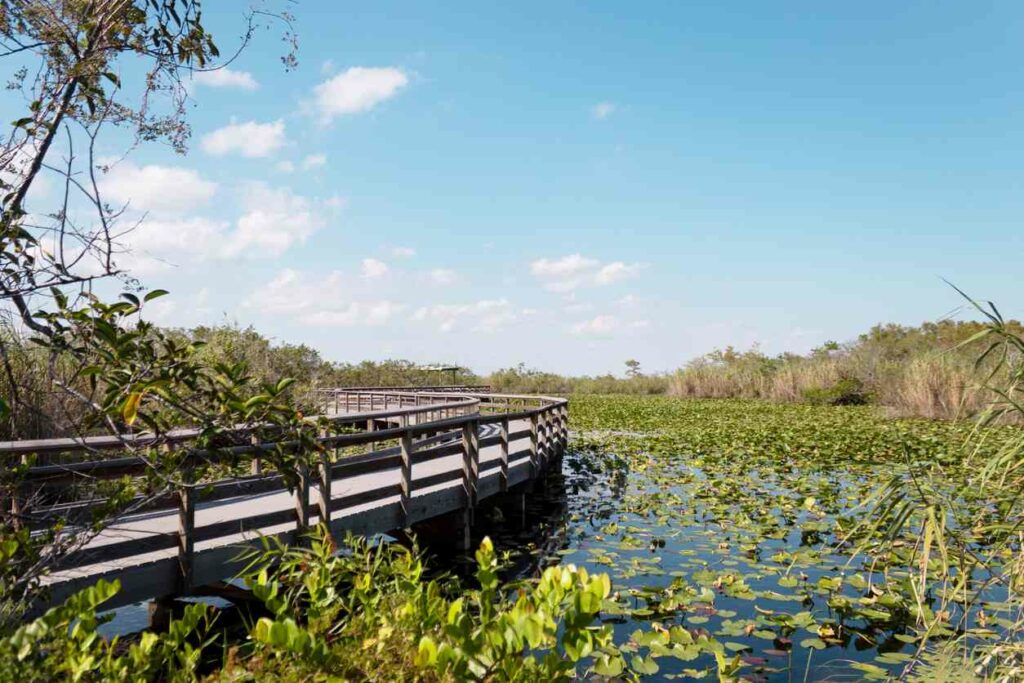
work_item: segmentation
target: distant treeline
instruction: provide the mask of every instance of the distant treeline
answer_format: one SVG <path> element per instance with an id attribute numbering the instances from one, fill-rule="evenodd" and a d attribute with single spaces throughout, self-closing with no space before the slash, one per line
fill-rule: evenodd
<path id="1" fill-rule="evenodd" d="M 984 342 L 971 340 L 984 329 L 981 323 L 944 321 L 917 326 L 879 325 L 845 345 L 829 342 L 807 354 L 766 355 L 756 348 L 741 352 L 731 347 L 701 356 L 673 373 L 645 374 L 636 361 L 626 361 L 625 376 L 565 376 L 520 365 L 481 375 L 467 369 L 440 372 L 407 360 L 368 361 L 344 363 L 326 361 L 317 350 L 305 345 L 277 344 L 250 327 L 218 326 L 173 331 L 178 340 L 199 343 L 196 353 L 212 363 L 245 364 L 247 372 L 263 382 L 275 383 L 288 376 L 297 380 L 291 390 L 304 408 L 317 409 L 317 389 L 342 386 L 427 386 L 441 384 L 486 384 L 500 392 L 552 394 L 667 394 L 697 398 L 753 398 L 787 402 L 882 405 L 895 414 L 942 418 L 973 414 L 983 409 L 987 398 L 976 389 L 979 379 L 974 362 L 985 351 Z M 6 328 L 0 333 L 3 367 L 0 376 L 0 394 L 9 404 L 0 428 L 0 439 L 21 439 L 68 435 L 70 426 L 78 423 L 81 409 L 53 384 L 52 376 L 68 383 L 59 358 L 54 362 L 45 352 Z M 1024 334 L 1024 325 L 1012 320 L 1007 327 L 1016 334 Z M 1010 359 L 1011 368 L 1021 360 Z"/>
<path id="2" fill-rule="evenodd" d="M 490 385 L 495 391 L 512 393 L 569 394 L 664 394 L 700 398 L 753 398 L 787 402 L 882 405 L 895 414 L 939 418 L 975 414 L 985 406 L 988 398 L 977 390 L 980 378 L 975 364 L 988 342 L 976 339 L 986 328 L 975 321 L 939 321 L 914 326 L 879 324 L 849 343 L 828 342 L 804 355 L 788 353 L 770 356 L 755 348 L 741 352 L 731 347 L 712 352 L 691 361 L 673 373 L 645 374 L 637 361 L 627 360 L 623 367 L 625 376 L 568 376 L 529 368 L 522 364 L 486 374 L 477 374 L 468 369 L 440 372 L 403 360 L 334 363 L 323 360 L 316 350 L 302 345 L 275 345 L 251 328 L 230 327 L 198 328 L 180 333 L 205 344 L 201 351 L 212 360 L 226 362 L 246 361 L 252 373 L 272 383 L 286 376 L 297 378 L 297 391 L 308 393 L 302 398 L 312 402 L 311 389 L 336 386 L 424 386 L 449 383 Z M 1006 324 L 1012 333 L 1024 334 L 1022 323 L 1013 320 Z M 1011 359 L 1011 367 L 1021 359 Z"/>

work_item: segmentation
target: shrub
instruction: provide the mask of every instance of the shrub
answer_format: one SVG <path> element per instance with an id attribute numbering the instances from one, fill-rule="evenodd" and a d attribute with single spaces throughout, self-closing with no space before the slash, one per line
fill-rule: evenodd
<path id="1" fill-rule="evenodd" d="M 97 610 L 119 590 L 118 582 L 100 582 L 0 640 L 0 681 L 197 681 L 204 663 L 211 681 L 359 680 L 364 681 L 569 681 L 583 669 L 614 677 L 627 670 L 625 659 L 613 643 L 611 627 L 592 623 L 610 596 L 610 578 L 571 565 L 549 566 L 535 583 L 502 586 L 497 578 L 498 560 L 491 541 L 485 539 L 476 553 L 478 589 L 468 589 L 443 579 L 424 579 L 422 562 L 415 550 L 348 537 L 340 551 L 321 526 L 306 547 L 289 547 L 267 540 L 262 550 L 251 553 L 245 580 L 268 613 L 251 624 L 248 640 L 224 652 L 212 630 L 214 622 L 206 605 L 194 604 L 162 634 L 148 633 L 129 646 L 99 636 Z M 223 652 L 222 668 L 215 663 L 218 652 Z"/>
<path id="2" fill-rule="evenodd" d="M 809 403 L 819 405 L 831 405 L 835 406 L 848 405 L 867 405 L 870 401 L 870 395 L 866 390 L 862 381 L 856 378 L 847 377 L 841 379 L 831 386 L 824 388 L 808 388 L 803 390 L 803 399 Z"/>

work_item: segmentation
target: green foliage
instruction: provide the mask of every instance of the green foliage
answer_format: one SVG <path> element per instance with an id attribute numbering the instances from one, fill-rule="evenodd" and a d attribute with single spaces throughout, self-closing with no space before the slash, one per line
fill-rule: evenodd
<path id="1" fill-rule="evenodd" d="M 826 387 L 811 387 L 804 389 L 802 393 L 805 401 L 810 404 L 839 406 L 844 405 L 865 405 L 870 403 L 870 395 L 866 390 L 862 381 L 856 378 L 845 377 L 840 379 L 830 386 Z"/>
<path id="2" fill-rule="evenodd" d="M 634 369 L 627 364 L 627 380 L 608 375 L 592 377 L 588 376 L 565 376 L 528 368 L 523 364 L 493 372 L 485 379 L 495 392 L 551 395 L 590 394 L 622 394 L 655 395 L 664 394 L 668 388 L 668 377 L 661 375 L 644 375 L 639 372 L 639 362 Z"/>
<path id="3" fill-rule="evenodd" d="M 467 368 L 458 368 L 455 372 L 434 370 L 417 363 L 400 360 L 366 361 L 355 363 L 337 363 L 332 366 L 330 372 L 329 386 L 380 386 L 384 387 L 456 385 L 468 385 L 481 384 L 481 378 Z"/>
<path id="4" fill-rule="evenodd" d="M 221 667 L 208 668 L 216 649 L 207 607 L 191 604 L 164 634 L 147 633 L 127 647 L 99 636 L 97 610 L 118 591 L 117 583 L 100 582 L 0 640 L 0 681 L 197 681 L 205 662 L 209 680 L 237 681 L 300 680 L 539 681 L 572 680 L 590 661 L 596 670 L 618 674 L 628 670 L 624 658 L 612 642 L 610 627 L 593 625 L 610 594 L 609 577 L 569 565 L 549 567 L 537 580 L 513 587 L 499 585 L 494 547 L 485 539 L 476 555 L 478 589 L 457 590 L 457 585 L 424 579 L 421 561 L 413 550 L 348 538 L 340 553 L 322 527 L 314 534 L 308 547 L 289 548 L 268 542 L 261 551 L 252 553 L 246 580 L 269 613 L 252 624 L 247 644 L 229 649 Z M 516 593 L 515 601 L 505 601 L 510 590 Z M 651 666 L 639 658 L 640 668 Z"/>
<path id="5" fill-rule="evenodd" d="M 18 517 L 9 506 L 0 513 L 0 541 L 11 548 L 0 576 L 2 615 L 9 619 L 37 592 L 39 576 L 65 553 L 74 549 L 134 501 L 200 482 L 214 470 L 223 475 L 241 465 L 228 458 L 200 459 L 185 449 L 167 449 L 169 434 L 182 427 L 196 431 L 192 446 L 214 452 L 253 441 L 275 444 L 260 455 L 267 468 L 277 470 L 288 485 L 296 484 L 299 465 L 307 466 L 318 455 L 317 432 L 326 427 L 305 419 L 289 399 L 290 378 L 261 384 L 248 371 L 245 362 L 215 363 L 201 355 L 202 341 L 190 341 L 141 319 L 143 306 L 165 292 L 155 291 L 141 297 L 129 293 L 113 305 L 88 295 L 73 304 L 58 291 L 54 292 L 55 310 L 37 314 L 51 332 L 31 342 L 64 364 L 61 386 L 83 409 L 75 434 L 103 433 L 125 435 L 137 430 L 147 432 L 150 440 L 140 447 L 125 439 L 120 455 L 135 454 L 147 465 L 144 475 L 101 483 L 84 476 L 71 488 L 76 496 L 104 501 L 83 517 L 63 519 L 60 524 L 39 534 L 27 535 L 20 528 L 21 518 L 33 516 L 35 502 L 46 503 L 38 485 L 24 480 L 31 459 L 0 473 L 0 493 L 5 500 L 19 499 Z M 64 526 L 77 528 L 77 534 L 61 533 Z M 59 456 L 50 456 L 55 465 Z"/>
<path id="6" fill-rule="evenodd" d="M 319 407 L 316 389 L 334 385 L 334 367 L 320 357 L 319 352 L 305 345 L 275 344 L 251 327 L 241 328 L 234 326 L 223 325 L 214 327 L 201 326 L 190 330 L 177 330 L 174 334 L 198 346 L 198 359 L 205 364 L 215 367 L 219 365 L 234 366 L 243 363 L 248 373 L 259 383 L 274 385 L 287 378 L 295 382 L 288 395 L 293 402 L 305 411 L 310 413 Z"/>
<path id="7" fill-rule="evenodd" d="M 578 662 L 598 653 L 597 667 L 621 672 L 625 666 L 622 656 L 613 646 L 610 626 L 590 627 L 611 591 L 608 575 L 590 576 L 586 570 L 572 565 L 547 567 L 538 581 L 517 591 L 517 597 L 510 607 L 501 602 L 494 549 L 489 539 L 485 539 L 476 554 L 479 589 L 449 604 L 440 634 L 436 636 L 424 635 L 418 645 L 417 662 L 434 667 L 447 679 L 462 680 L 525 681 L 543 680 L 547 681 L 570 680 L 575 677 Z"/>
<path id="8" fill-rule="evenodd" d="M 548 568 L 538 580 L 516 587 L 499 586 L 497 557 L 490 541 L 485 539 L 476 554 L 478 589 L 467 589 L 433 580 L 424 580 L 422 563 L 414 552 L 398 547 L 375 544 L 349 537 L 341 554 L 321 531 L 307 548 L 287 548 L 270 544 L 253 556 L 247 580 L 272 616 L 259 619 L 252 633 L 256 648 L 251 658 L 226 669 L 224 675 L 235 681 L 240 669 L 283 678 L 286 671 L 335 671 L 355 680 L 451 680 L 524 681 L 573 679 L 580 661 L 597 654 L 602 666 L 623 668 L 624 663 L 612 643 L 610 628 L 591 625 L 611 591 L 608 577 L 570 566 Z M 504 597 L 513 589 L 517 598 L 509 604 Z"/>
<path id="9" fill-rule="evenodd" d="M 195 604 L 187 607 L 182 618 L 172 622 L 165 634 L 146 633 L 125 648 L 118 638 L 107 640 L 97 630 L 104 620 L 97 616 L 97 609 L 119 591 L 119 583 L 101 581 L 73 596 L 41 617 L 22 626 L 0 641 L 0 681 L 24 683 L 63 680 L 81 682 L 188 681 L 197 679 L 203 650 L 213 642 L 209 636 L 212 620 L 205 605 Z"/>

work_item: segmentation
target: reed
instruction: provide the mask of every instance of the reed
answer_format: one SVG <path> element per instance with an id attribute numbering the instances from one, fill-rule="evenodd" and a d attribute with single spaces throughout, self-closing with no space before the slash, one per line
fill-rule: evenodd
<path id="1" fill-rule="evenodd" d="M 996 373 L 990 379 L 998 380 L 1005 370 L 986 357 L 978 368 L 974 360 L 981 351 L 976 335 L 983 329 L 980 323 L 925 324 L 917 329 L 880 325 L 853 343 L 841 346 L 833 344 L 802 356 L 792 354 L 770 357 L 754 349 L 741 353 L 731 348 L 702 356 L 670 376 L 668 386 L 669 395 L 691 398 L 752 398 L 794 403 L 873 403 L 884 407 L 895 416 L 941 419 L 976 416 L 986 408 L 988 400 L 978 381 L 978 370 Z M 1008 321 L 1005 328 L 1016 334 L 1022 329 L 1019 323 Z"/>

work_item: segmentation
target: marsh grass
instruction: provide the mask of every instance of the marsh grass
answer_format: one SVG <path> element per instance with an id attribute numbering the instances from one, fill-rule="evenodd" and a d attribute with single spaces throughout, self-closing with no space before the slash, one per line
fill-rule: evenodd
<path id="1" fill-rule="evenodd" d="M 984 328 L 961 343 L 960 348 L 979 349 L 974 364 L 976 390 L 967 399 L 954 381 L 960 376 L 939 365 L 913 367 L 915 382 L 907 400 L 918 406 L 940 406 L 984 400 L 988 403 L 978 413 L 977 427 L 968 441 L 965 459 L 957 466 L 939 462 L 922 462 L 907 458 L 906 464 L 871 498 L 869 518 L 887 542 L 897 543 L 909 529 L 917 534 L 907 571 L 919 613 L 918 627 L 923 635 L 916 654 L 903 673 L 906 680 L 1024 681 L 1024 430 L 987 430 L 992 424 L 1024 421 L 1024 337 L 1017 327 L 1007 323 L 993 304 L 982 305 L 963 295 L 987 321 Z M 994 595 L 1011 608 L 1008 615 L 996 621 L 985 615 Z M 877 552 L 877 547 L 860 547 L 864 553 Z M 949 481 L 962 482 L 950 488 Z"/>
<path id="2" fill-rule="evenodd" d="M 990 402 L 989 391 L 981 385 L 975 367 L 976 343 L 968 344 L 969 348 L 921 349 L 897 352 L 862 341 L 855 344 L 827 351 L 819 350 L 805 357 L 788 355 L 770 358 L 756 350 L 737 352 L 729 349 L 706 355 L 676 372 L 669 380 L 669 394 L 689 398 L 749 398 L 791 403 L 819 403 L 831 401 L 836 404 L 873 403 L 883 406 L 892 416 L 949 419 L 981 415 Z M 964 332 L 974 331 L 971 325 Z"/>

